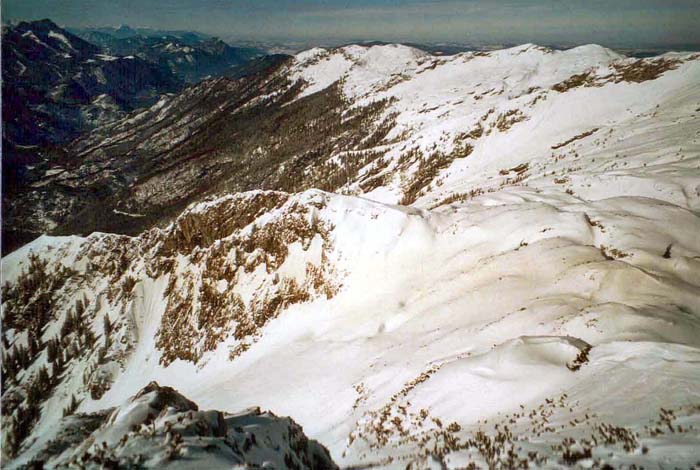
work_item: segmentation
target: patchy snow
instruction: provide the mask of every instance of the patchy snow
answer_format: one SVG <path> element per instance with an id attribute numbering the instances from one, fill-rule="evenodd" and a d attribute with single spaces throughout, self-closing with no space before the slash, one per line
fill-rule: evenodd
<path id="1" fill-rule="evenodd" d="M 46 177 L 55 176 L 65 172 L 66 171 L 64 168 L 58 167 L 57 167 L 46 170 L 44 176 Z"/>
<path id="2" fill-rule="evenodd" d="M 53 38 L 59 41 L 65 45 L 69 50 L 74 51 L 75 51 L 75 49 L 70 41 L 62 34 L 56 32 L 52 30 L 48 32 L 48 37 Z"/>
<path id="3" fill-rule="evenodd" d="M 39 44 L 44 47 L 49 49 L 54 50 L 54 49 L 40 39 L 33 31 L 29 30 L 22 34 L 22 37 L 31 39 Z"/>
<path id="4" fill-rule="evenodd" d="M 95 56 L 99 59 L 103 61 L 113 61 L 118 60 L 118 57 L 106 54 L 96 54 Z"/>
<path id="5" fill-rule="evenodd" d="M 370 85 L 378 80 L 385 79 L 393 74 L 398 74 L 414 66 L 419 58 L 426 56 L 425 52 L 411 47 L 396 44 L 367 47 L 353 45 L 331 50 L 317 48 L 297 54 L 295 58 L 295 64 L 292 68 L 292 79 L 302 79 L 308 83 L 308 87 L 303 90 L 299 97 L 306 96 L 322 90 L 344 77 L 349 77 L 365 85 Z M 353 89 L 354 84 L 348 84 L 345 88 L 346 93 Z"/>
<path id="6" fill-rule="evenodd" d="M 113 209 L 113 212 L 116 214 L 123 215 L 125 216 L 139 218 L 144 216 L 143 214 L 131 213 L 122 211 L 117 209 Z"/>
<path id="7" fill-rule="evenodd" d="M 615 157 L 612 147 L 624 152 L 638 144 L 625 136 L 632 133 L 637 141 L 647 138 L 650 151 L 682 144 L 690 136 L 694 146 L 697 138 L 688 132 L 692 123 L 671 131 L 676 137 L 672 138 L 658 120 L 671 123 L 674 119 L 697 122 L 699 63 L 697 54 L 663 55 L 662 59 L 679 60 L 679 64 L 657 78 L 638 82 L 614 79 L 617 70 L 639 63 L 600 46 L 587 45 L 563 51 L 556 51 L 529 44 L 487 53 L 472 52 L 443 57 L 430 56 L 410 47 L 395 45 L 365 47 L 351 46 L 330 50 L 316 49 L 299 54 L 290 68 L 291 76 L 308 84 L 299 97 L 317 92 L 337 82 L 354 107 L 386 99 L 391 100 L 385 116 L 393 116 L 396 124 L 386 139 L 399 139 L 385 151 L 385 159 L 397 160 L 409 149 L 417 148 L 426 153 L 438 151 L 450 154 L 460 137 L 479 130 L 479 136 L 463 140 L 472 147 L 470 158 L 458 158 L 435 179 L 443 185 L 442 190 L 430 191 L 432 197 L 419 200 L 420 205 L 429 207 L 459 189 L 485 189 L 506 179 L 492 177 L 498 172 L 525 162 L 569 173 L 577 166 L 553 163 L 553 156 L 583 145 L 586 152 L 602 152 L 601 158 Z M 406 179 L 394 177 L 391 182 L 365 195 L 381 202 L 399 202 Z M 556 91 L 556 87 L 577 76 L 590 77 L 595 86 L 575 86 L 565 92 Z M 594 177 L 590 175 L 585 187 L 588 193 L 607 194 L 612 188 L 608 183 L 617 174 L 607 176 L 605 184 L 587 186 Z M 657 185 L 653 198 L 667 190 L 679 195 L 695 193 L 689 186 L 681 193 Z M 595 136 L 554 148 L 586 132 L 597 132 Z M 675 115 L 659 118 L 658 114 L 673 110 L 680 106 Z M 646 136 L 647 129 L 663 142 L 656 142 Z M 360 186 L 350 184 L 347 190 L 361 192 Z M 644 178 L 636 178 L 635 184 L 645 184 Z M 417 168 L 409 166 L 406 177 Z"/>

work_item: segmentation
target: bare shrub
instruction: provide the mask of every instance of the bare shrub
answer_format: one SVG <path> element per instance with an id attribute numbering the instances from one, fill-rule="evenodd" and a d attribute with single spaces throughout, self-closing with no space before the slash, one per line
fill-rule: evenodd
<path id="1" fill-rule="evenodd" d="M 407 184 L 403 189 L 403 196 L 399 203 L 403 205 L 411 205 L 419 196 L 422 189 L 426 186 L 437 176 L 439 171 L 449 166 L 452 162 L 452 158 L 440 152 L 436 152 L 427 157 L 419 160 L 419 164 L 417 169 Z"/>
<path id="2" fill-rule="evenodd" d="M 523 114 L 520 110 L 516 109 L 512 109 L 504 113 L 499 114 L 493 126 L 500 131 L 503 132 L 509 129 L 514 125 L 527 119 L 527 116 Z"/>

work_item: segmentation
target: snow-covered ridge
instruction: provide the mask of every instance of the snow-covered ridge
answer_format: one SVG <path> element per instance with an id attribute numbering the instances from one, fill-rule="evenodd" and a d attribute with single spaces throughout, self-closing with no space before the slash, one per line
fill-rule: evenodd
<path id="1" fill-rule="evenodd" d="M 234 410 L 256 405 L 295 419 L 342 464 L 388 468 L 441 468 L 531 466 L 688 466 L 696 463 L 700 408 L 700 92 L 700 60 L 690 53 L 635 61 L 593 45 L 560 52 L 526 44 L 509 50 L 435 58 L 399 45 L 302 52 L 284 72 L 307 82 L 299 101 L 339 80 L 349 108 L 386 98 L 390 132 L 370 149 L 379 155 L 337 194 L 313 189 L 294 194 L 262 190 L 211 197 L 192 205 L 168 226 L 133 237 L 97 233 L 85 238 L 43 237 L 3 260 L 3 321 L 12 364 L 3 396 L 38 414 L 19 452 L 33 453 L 56 426 L 74 394 L 81 401 L 77 411 L 94 412 L 121 404 L 153 380 L 177 388 L 206 408 Z M 46 398 L 26 397 L 44 367 L 58 372 Z M 34 317 L 46 320 L 38 342 Z M 55 338 L 61 336 L 64 355 L 57 359 Z M 174 100 L 165 99 L 155 112 L 163 112 Z"/>
<path id="2" fill-rule="evenodd" d="M 148 215 L 141 220 L 144 229 L 169 222 L 173 215 L 161 208 L 191 202 L 211 194 L 212 188 L 244 191 L 261 187 L 291 191 L 313 188 L 358 195 L 378 201 L 432 207 L 459 194 L 492 191 L 522 175 L 501 176 L 501 172 L 527 163 L 574 176 L 575 168 L 556 156 L 578 145 L 601 148 L 604 135 L 607 157 L 624 151 L 626 127 L 658 127 L 654 115 L 678 107 L 679 120 L 693 117 L 699 58 L 693 54 L 672 54 L 641 60 L 627 58 L 593 44 L 559 52 L 532 45 L 491 52 L 476 52 L 438 58 L 402 45 L 309 50 L 253 79 L 232 80 L 223 78 L 203 82 L 176 95 L 166 97 L 149 109 L 97 130 L 68 149 L 78 160 L 72 171 L 37 182 L 34 191 L 16 204 L 19 212 L 30 212 L 27 224 L 53 228 L 76 216 L 87 198 L 62 189 L 102 183 L 125 195 L 117 206 L 105 210 Z M 275 118 L 275 126 L 250 126 L 250 115 L 269 123 Z M 647 189 L 650 196 L 667 197 L 659 187 Z M 129 172 L 125 180 L 115 180 L 111 174 Z M 45 198 L 47 189 L 61 194 Z M 669 141 L 654 148 L 677 145 Z M 116 230 L 102 225 L 98 230 Z M 134 162 L 125 169 L 124 161 Z"/>
<path id="3" fill-rule="evenodd" d="M 430 75 L 449 79 L 451 84 L 461 82 L 464 87 L 481 82 L 484 78 L 497 76 L 507 69 L 526 68 L 525 74 L 538 76 L 529 77 L 531 81 L 522 85 L 534 85 L 537 79 L 544 78 L 553 84 L 578 72 L 596 67 L 605 67 L 616 61 L 627 60 L 624 56 L 598 45 L 586 45 L 563 51 L 553 50 L 532 44 L 526 44 L 508 49 L 486 52 L 469 52 L 448 56 L 434 56 L 415 48 L 399 44 L 368 46 L 351 45 L 332 49 L 315 48 L 296 54 L 291 76 L 306 80 L 310 85 L 304 92 L 304 96 L 318 91 L 341 79 L 347 80 L 344 90 L 350 97 L 363 96 L 399 78 L 403 81 L 412 81 L 419 74 L 432 70 Z M 448 87 L 436 80 L 431 84 L 438 90 Z M 463 65 L 472 60 L 481 58 L 475 64 Z"/>
<path id="4" fill-rule="evenodd" d="M 290 76 L 307 84 L 299 96 L 304 97 L 338 83 L 352 107 L 385 100 L 390 103 L 382 115 L 395 124 L 386 137 L 383 160 L 366 167 L 366 175 L 385 176 L 383 186 L 375 190 L 376 183 L 351 183 L 347 189 L 381 201 L 392 202 L 420 200 L 421 191 L 416 196 L 405 193 L 421 161 L 408 156 L 414 149 L 424 154 L 441 153 L 447 157 L 432 180 L 441 182 L 458 181 L 463 187 L 465 176 L 479 174 L 475 179 L 482 183 L 503 168 L 493 167 L 508 162 L 512 167 L 544 158 L 570 145 L 568 140 L 596 130 L 598 143 L 605 132 L 613 133 L 621 126 L 656 126 L 654 122 L 640 123 L 645 116 L 655 116 L 683 101 L 688 108 L 679 111 L 680 119 L 693 118 L 696 112 L 697 84 L 700 73 L 700 55 L 691 53 L 670 54 L 648 59 L 628 58 L 598 45 L 587 45 L 560 51 L 528 44 L 508 49 L 489 52 L 469 52 L 439 58 L 403 45 L 349 46 L 328 50 L 318 48 L 298 54 L 289 69 Z M 445 197 L 435 197 L 422 204 L 436 204 Z M 454 189 L 448 185 L 444 192 L 446 197 Z"/>
<path id="5" fill-rule="evenodd" d="M 97 234 L 82 240 L 46 240 L 36 245 L 50 272 L 64 262 L 78 270 L 55 295 L 85 298 L 87 323 L 98 333 L 106 315 L 114 324 L 110 349 L 71 359 L 68 376 L 76 379 L 59 383 L 45 407 L 56 409 L 75 393 L 84 400 L 79 410 L 94 411 L 118 404 L 152 379 L 178 387 L 208 407 L 234 409 L 260 403 L 280 414 L 294 414 L 309 432 L 330 447 L 333 457 L 348 463 L 390 457 L 421 461 L 425 442 L 412 440 L 392 451 L 403 430 L 412 427 L 430 443 L 441 435 L 434 421 L 460 424 L 449 429 L 452 436 L 477 431 L 480 419 L 493 422 L 498 413 L 534 408 L 546 400 L 563 399 L 567 406 L 548 410 L 576 441 L 599 425 L 629 426 L 638 436 L 634 449 L 653 446 L 660 436 L 643 434 L 641 426 L 664 409 L 674 409 L 683 428 L 696 421 L 694 410 L 684 407 L 697 385 L 698 334 L 697 236 L 700 220 L 693 213 L 659 201 L 628 197 L 589 203 L 561 195 L 560 202 L 523 187 L 464 204 L 453 203 L 448 211 L 427 212 L 313 191 L 294 196 L 258 192 L 215 200 L 191 208 L 169 228 L 134 239 Z M 281 251 L 269 237 L 246 255 L 253 233 L 282 233 L 290 224 L 305 232 L 304 219 L 325 228 L 308 240 L 293 241 Z M 171 345 L 159 342 L 171 304 L 179 305 L 193 293 L 192 311 L 172 318 L 185 323 Z M 270 317 L 256 317 L 255 297 L 282 288 L 281 309 Z M 230 323 L 221 323 L 208 308 L 234 308 L 241 303 L 251 308 L 253 323 L 246 327 L 246 315 L 234 314 Z M 611 451 L 630 462 L 672 458 L 667 453 L 629 455 L 611 443 L 597 450 L 601 457 Z M 255 221 L 212 237 L 202 216 L 218 225 L 241 220 L 241 213 L 252 213 Z M 304 266 L 322 261 L 322 283 L 331 282 L 335 290 L 324 293 Z M 559 431 L 548 436 L 546 449 L 534 443 L 527 448 L 549 459 L 563 458 L 546 450 L 562 439 Z M 637 392 L 603 387 L 613 378 L 621 383 L 644 381 Z M 44 412 L 36 429 L 51 429 L 53 416 Z M 104 375 L 108 387 L 91 398 L 82 391 L 98 390 Z M 584 422 L 584 416 L 598 416 L 577 427 L 564 424 L 572 420 Z M 678 464 L 693 453 L 688 449 L 673 457 Z M 283 290 L 289 279 L 299 279 L 294 290 Z M 470 449 L 454 448 L 454 459 Z M 642 225 L 646 238 L 634 236 Z M 480 405 L 463 407 L 464 399 Z M 36 373 L 42 361 L 28 369 Z M 71 310 L 72 300 L 61 304 Z"/>

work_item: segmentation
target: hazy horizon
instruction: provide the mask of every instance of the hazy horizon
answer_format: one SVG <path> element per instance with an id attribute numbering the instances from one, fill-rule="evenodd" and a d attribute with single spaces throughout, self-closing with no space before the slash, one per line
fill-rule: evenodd
<path id="1" fill-rule="evenodd" d="M 444 0 L 400 1 L 390 0 L 349 2 L 336 0 L 273 1 L 191 0 L 136 1 L 132 0 L 65 0 L 58 5 L 50 0 L 6 0 L 3 4 L 3 21 L 33 20 L 47 18 L 67 27 L 100 27 L 126 24 L 134 28 L 198 31 L 230 40 L 320 42 L 371 41 L 479 44 L 514 44 L 527 43 L 572 45 L 591 43 L 620 47 L 663 47 L 700 44 L 700 29 L 697 25 L 700 14 L 700 2 L 686 0 L 667 2 L 648 0 L 637 1 L 623 0 L 611 5 L 598 0 L 585 2 L 542 0 L 525 2 L 472 0 L 464 1 Z"/>

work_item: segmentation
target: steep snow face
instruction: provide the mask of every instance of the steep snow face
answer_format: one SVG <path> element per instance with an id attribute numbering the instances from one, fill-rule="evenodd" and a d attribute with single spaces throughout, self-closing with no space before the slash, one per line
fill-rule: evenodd
<path id="1" fill-rule="evenodd" d="M 300 53 L 293 67 L 312 92 L 340 79 L 351 106 L 388 97 L 392 132 L 375 147 L 384 153 L 339 194 L 313 190 L 293 194 L 259 190 L 213 198 L 191 206 L 167 227 L 131 237 L 103 234 L 66 238 L 43 237 L 3 260 L 4 351 L 11 353 L 3 396 L 29 417 L 24 441 L 15 444 L 19 462 L 36 453 L 60 431 L 60 411 L 76 396 L 80 413 L 120 406 L 152 380 L 177 388 L 206 408 L 234 410 L 257 405 L 281 415 L 291 415 L 342 464 L 388 468 L 440 468 L 590 465 L 687 467 L 697 462 L 700 414 L 700 61 L 693 55 L 672 55 L 634 62 L 595 45 L 559 52 L 528 45 L 502 51 L 435 58 L 398 45 Z M 35 397 L 34 384 L 48 384 L 49 394 Z M 62 338 L 58 355 L 52 337 Z"/>

